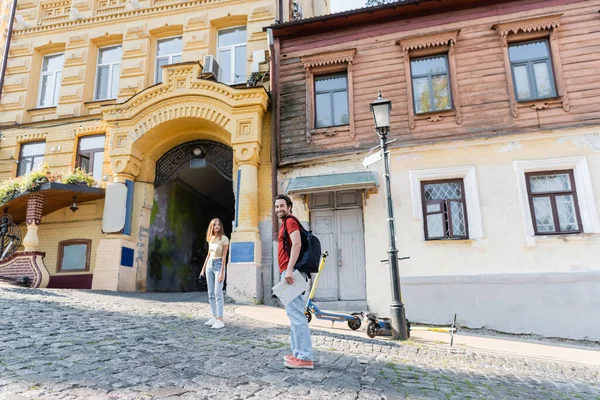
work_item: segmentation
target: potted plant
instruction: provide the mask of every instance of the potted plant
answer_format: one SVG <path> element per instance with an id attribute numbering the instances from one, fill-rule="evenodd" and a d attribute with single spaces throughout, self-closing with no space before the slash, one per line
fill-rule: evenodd
<path id="1" fill-rule="evenodd" d="M 61 182 L 66 184 L 85 185 L 89 187 L 97 185 L 93 177 L 85 171 L 77 167 L 76 169 L 62 177 Z"/>

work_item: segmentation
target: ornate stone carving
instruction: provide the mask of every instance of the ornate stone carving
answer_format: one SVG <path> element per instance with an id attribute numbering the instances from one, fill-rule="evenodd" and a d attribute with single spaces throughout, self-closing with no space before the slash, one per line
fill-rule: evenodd
<path id="1" fill-rule="evenodd" d="M 140 172 L 141 168 L 142 161 L 136 157 L 132 155 L 124 155 L 120 156 L 111 156 L 111 166 L 114 176 L 117 177 L 122 176 L 134 180 Z"/>
<path id="2" fill-rule="evenodd" d="M 238 166 L 245 164 L 249 164 L 257 166 L 259 165 L 260 150 L 259 145 L 255 143 L 246 144 L 235 146 L 234 150 L 235 160 L 235 164 Z"/>

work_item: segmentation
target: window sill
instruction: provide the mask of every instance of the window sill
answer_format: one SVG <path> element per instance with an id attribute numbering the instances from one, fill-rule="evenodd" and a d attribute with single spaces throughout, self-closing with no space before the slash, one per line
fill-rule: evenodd
<path id="1" fill-rule="evenodd" d="M 83 103 L 87 106 L 89 105 L 102 104 L 114 104 L 116 103 L 116 99 L 105 99 L 101 100 L 95 100 Z"/>
<path id="2" fill-rule="evenodd" d="M 470 244 L 474 243 L 477 239 L 473 239 L 469 238 L 470 239 L 438 239 L 430 240 L 424 239 L 422 240 L 426 243 L 435 243 L 454 244 Z"/>
<path id="3" fill-rule="evenodd" d="M 589 235 L 590 236 L 594 234 L 590 233 L 578 233 L 576 234 L 568 234 L 546 235 L 542 235 L 530 236 L 526 237 L 526 242 L 527 246 L 533 247 L 539 242 L 543 243 L 550 242 L 554 242 L 558 241 L 567 242 L 575 241 L 576 242 L 588 240 Z"/>
<path id="4" fill-rule="evenodd" d="M 415 121 L 419 121 L 426 120 L 430 122 L 437 122 L 442 120 L 443 118 L 454 117 L 456 116 L 456 111 L 453 109 L 449 110 L 429 112 L 425 113 L 415 114 Z"/>
<path id="5" fill-rule="evenodd" d="M 314 128 L 310 130 L 307 134 L 307 143 L 310 143 L 311 137 L 317 135 L 323 135 L 329 137 L 337 135 L 339 133 L 351 133 L 350 125 L 340 125 L 342 126 L 337 126 L 322 128 Z"/>
<path id="6" fill-rule="evenodd" d="M 519 114 L 518 109 L 530 108 L 534 110 L 553 109 L 561 108 L 562 107 L 565 111 L 569 111 L 570 107 L 568 100 L 565 96 L 559 96 L 555 97 L 541 99 L 520 101 L 514 102 L 513 118 L 517 118 Z"/>
<path id="7" fill-rule="evenodd" d="M 27 110 L 28 112 L 32 114 L 41 113 L 48 113 L 55 112 L 57 108 L 57 106 L 51 106 L 49 107 L 40 107 L 32 109 Z"/>
<path id="8" fill-rule="evenodd" d="M 77 270 L 64 270 L 56 271 L 56 274 L 69 274 L 74 273 L 78 274 L 91 272 L 90 271 L 89 269 L 79 269 Z"/>

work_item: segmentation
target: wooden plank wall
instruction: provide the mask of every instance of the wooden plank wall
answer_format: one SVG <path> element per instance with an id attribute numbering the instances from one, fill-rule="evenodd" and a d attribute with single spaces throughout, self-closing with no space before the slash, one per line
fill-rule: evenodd
<path id="1" fill-rule="evenodd" d="M 280 159 L 282 165 L 315 158 L 367 149 L 377 143 L 369 103 L 375 99 L 379 88 L 384 96 L 392 101 L 391 136 L 401 139 L 394 144 L 403 146 L 508 134 L 523 133 L 562 127 L 573 127 L 600 123 L 600 0 L 527 0 L 426 17 L 350 28 L 346 30 L 281 40 L 281 106 Z M 501 40 L 497 32 L 491 28 L 493 24 L 510 20 L 551 14 L 563 11 L 558 38 L 564 74 L 570 102 L 570 111 L 564 111 L 560 106 L 539 110 L 520 108 L 516 120 L 511 117 Z M 452 117 L 438 122 L 418 121 L 415 130 L 409 129 L 407 97 L 403 55 L 396 41 L 403 38 L 445 31 L 460 28 L 456 46 L 457 75 L 462 106 L 463 122 L 459 126 Z M 306 141 L 306 89 L 305 74 L 300 57 L 350 48 L 357 48 L 353 66 L 355 138 L 350 138 L 349 134 L 326 137 L 314 135 L 309 145 Z"/>

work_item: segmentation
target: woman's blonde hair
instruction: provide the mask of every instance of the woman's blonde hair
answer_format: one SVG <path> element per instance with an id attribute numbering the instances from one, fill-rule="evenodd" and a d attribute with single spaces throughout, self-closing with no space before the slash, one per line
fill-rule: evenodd
<path id="1" fill-rule="evenodd" d="M 221 225 L 221 230 L 218 236 L 221 237 L 224 233 L 223 231 L 224 227 L 222 222 L 219 218 L 215 218 L 213 219 L 212 219 L 209 225 L 206 236 L 206 241 L 209 242 L 211 241 L 213 237 L 217 236 L 214 231 L 214 226 L 217 222 Z"/>

